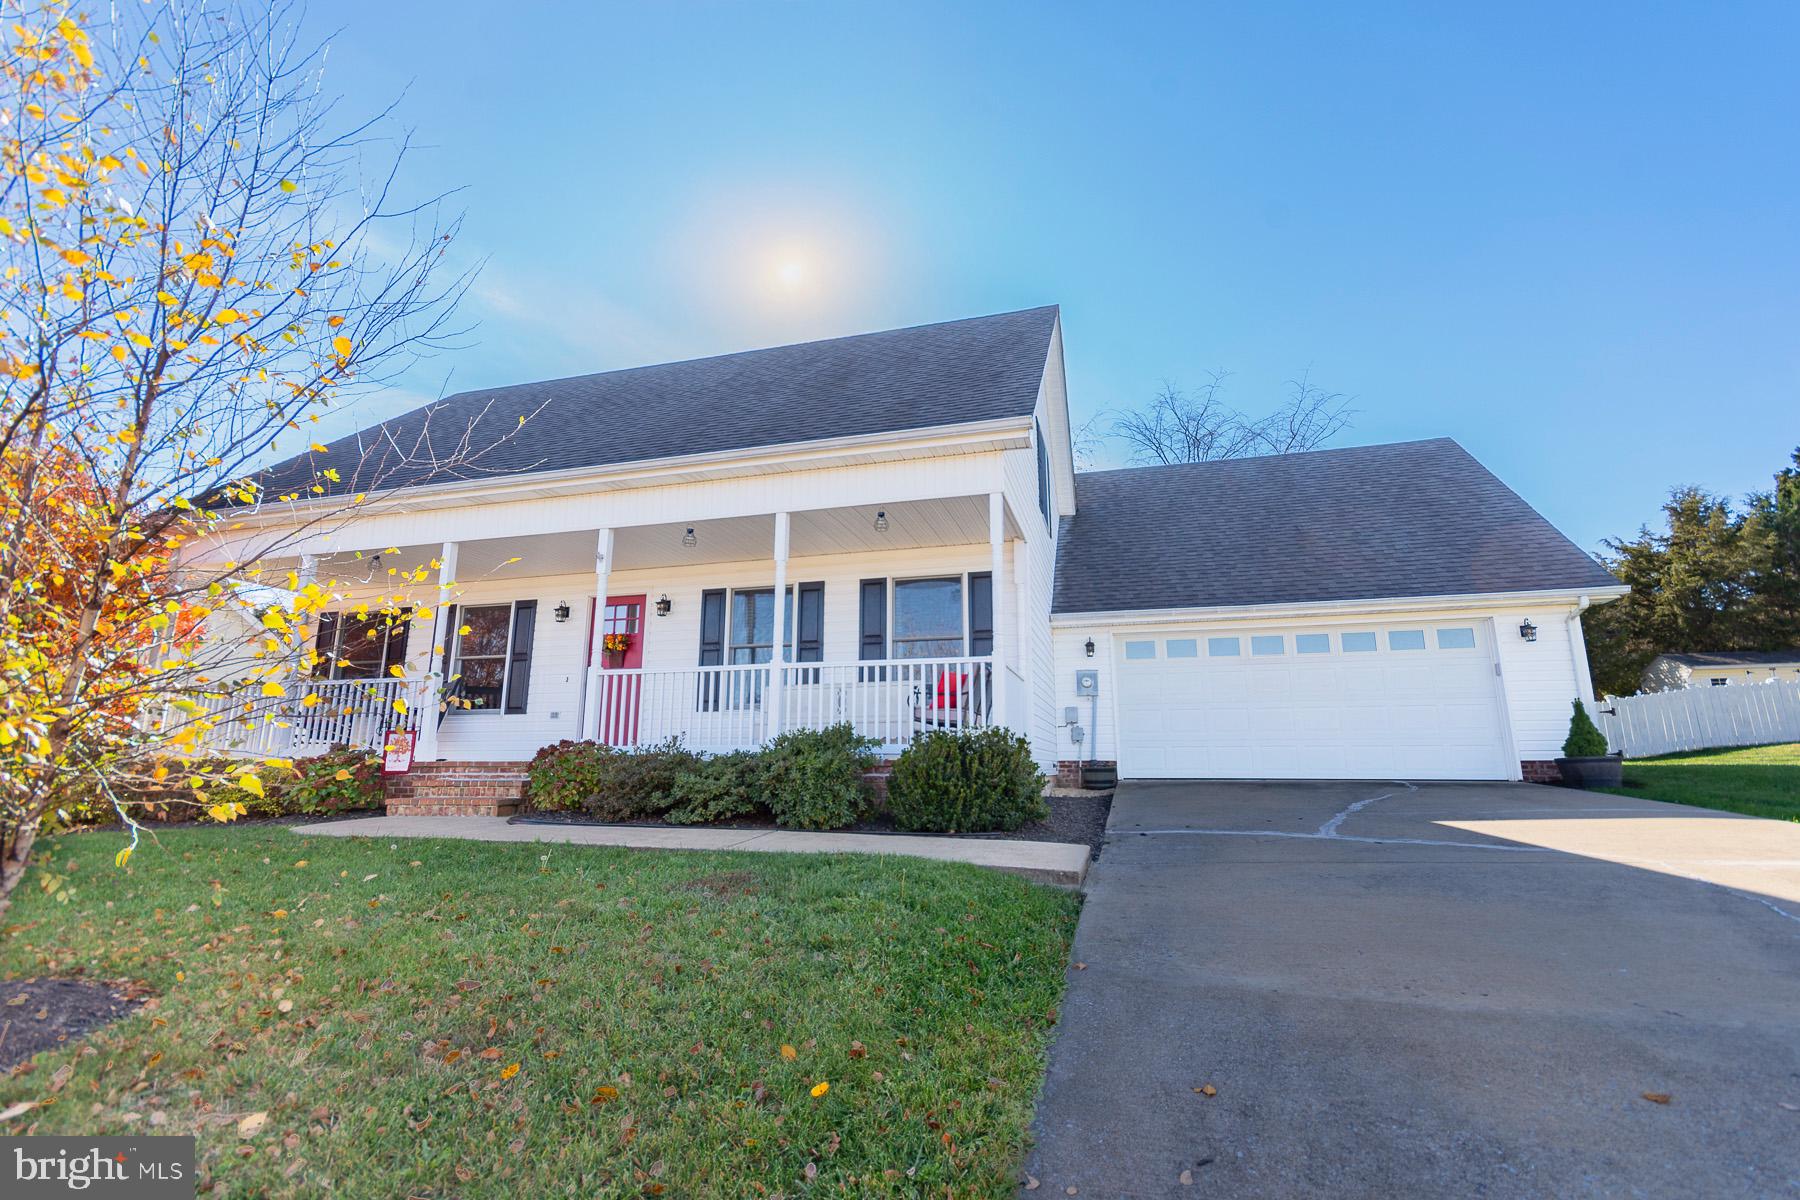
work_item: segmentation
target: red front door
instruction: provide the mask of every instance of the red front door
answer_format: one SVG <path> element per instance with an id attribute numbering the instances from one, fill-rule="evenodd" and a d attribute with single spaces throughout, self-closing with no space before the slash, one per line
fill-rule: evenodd
<path id="1" fill-rule="evenodd" d="M 601 674 L 599 741 L 617 746 L 635 746 L 639 740 L 639 714 L 642 692 L 642 676 L 634 673 L 612 676 L 613 671 L 633 672 L 642 666 L 646 595 L 609 596 L 598 621 L 590 620 L 589 661 L 593 661 L 593 639 L 602 638 L 601 657 L 604 669 Z"/>

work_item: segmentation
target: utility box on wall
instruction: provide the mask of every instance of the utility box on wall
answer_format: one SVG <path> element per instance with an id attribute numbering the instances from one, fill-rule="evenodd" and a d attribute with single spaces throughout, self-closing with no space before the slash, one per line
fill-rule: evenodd
<path id="1" fill-rule="evenodd" d="M 1080 697 L 1093 697 L 1098 695 L 1098 671 L 1093 669 L 1080 669 L 1076 671 L 1075 690 L 1076 695 Z"/>

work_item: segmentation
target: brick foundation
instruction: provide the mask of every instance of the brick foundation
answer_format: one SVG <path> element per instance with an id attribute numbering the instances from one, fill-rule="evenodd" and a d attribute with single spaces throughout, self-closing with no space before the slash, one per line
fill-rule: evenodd
<path id="1" fill-rule="evenodd" d="M 388 816 L 508 816 L 518 811 L 523 799 L 527 764 L 523 762 L 439 762 L 416 763 L 408 774 L 384 777 Z"/>
<path id="2" fill-rule="evenodd" d="M 1543 784 L 1561 784 L 1561 772 L 1554 760 L 1523 760 L 1520 764 L 1524 782 Z"/>
<path id="3" fill-rule="evenodd" d="M 1116 769 L 1116 762 L 1112 760 L 1095 760 L 1091 762 L 1085 762 L 1081 760 L 1059 760 L 1056 765 L 1056 786 L 1068 788 L 1080 788 L 1082 784 L 1082 773 L 1084 766 L 1111 768 Z"/>

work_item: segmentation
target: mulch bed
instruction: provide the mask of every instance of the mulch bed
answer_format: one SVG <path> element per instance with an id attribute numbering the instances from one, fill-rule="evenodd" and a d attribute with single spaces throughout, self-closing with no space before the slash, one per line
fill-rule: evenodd
<path id="1" fill-rule="evenodd" d="M 45 1050 L 53 1049 L 130 1014 L 146 1000 L 148 992 L 132 984 L 68 978 L 44 977 L 0 981 L 0 1070 L 9 1070 Z"/>
<path id="2" fill-rule="evenodd" d="M 888 813 L 879 812 L 855 824 L 831 832 L 934 837 L 1023 840 L 1088 845 L 1091 861 L 1099 858 L 1112 798 L 1111 792 L 1086 795 L 1046 795 L 1050 811 L 1049 820 L 1029 824 L 1016 831 L 957 834 L 921 833 L 897 829 Z M 768 818 L 744 818 L 698 826 L 680 826 L 654 818 L 617 822 L 597 821 L 582 812 L 529 811 L 511 817 L 509 824 L 567 824 L 602 827 L 713 828 L 772 831 L 779 828 Z"/>

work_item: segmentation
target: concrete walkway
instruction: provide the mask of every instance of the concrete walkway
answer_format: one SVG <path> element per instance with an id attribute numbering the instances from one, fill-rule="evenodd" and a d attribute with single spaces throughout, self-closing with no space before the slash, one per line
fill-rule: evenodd
<path id="1" fill-rule="evenodd" d="M 512 842 L 543 842 L 645 849 L 770 852 L 887 854 L 968 863 L 1014 873 L 1036 881 L 1072 887 L 1082 883 L 1090 860 L 1086 845 L 1018 840 L 706 828 L 644 827 L 509 823 L 505 817 L 372 817 L 297 826 L 294 831 L 304 836 L 433 837 Z"/>
<path id="2" fill-rule="evenodd" d="M 1041 1182 L 1030 1195 L 1098 1197 L 1481 1197 L 1487 1200 L 1800 1197 L 1800 826 L 1701 809 L 1519 784 L 1125 783 L 1117 793 L 1076 936 L 1069 983 L 1025 1171 Z"/>

